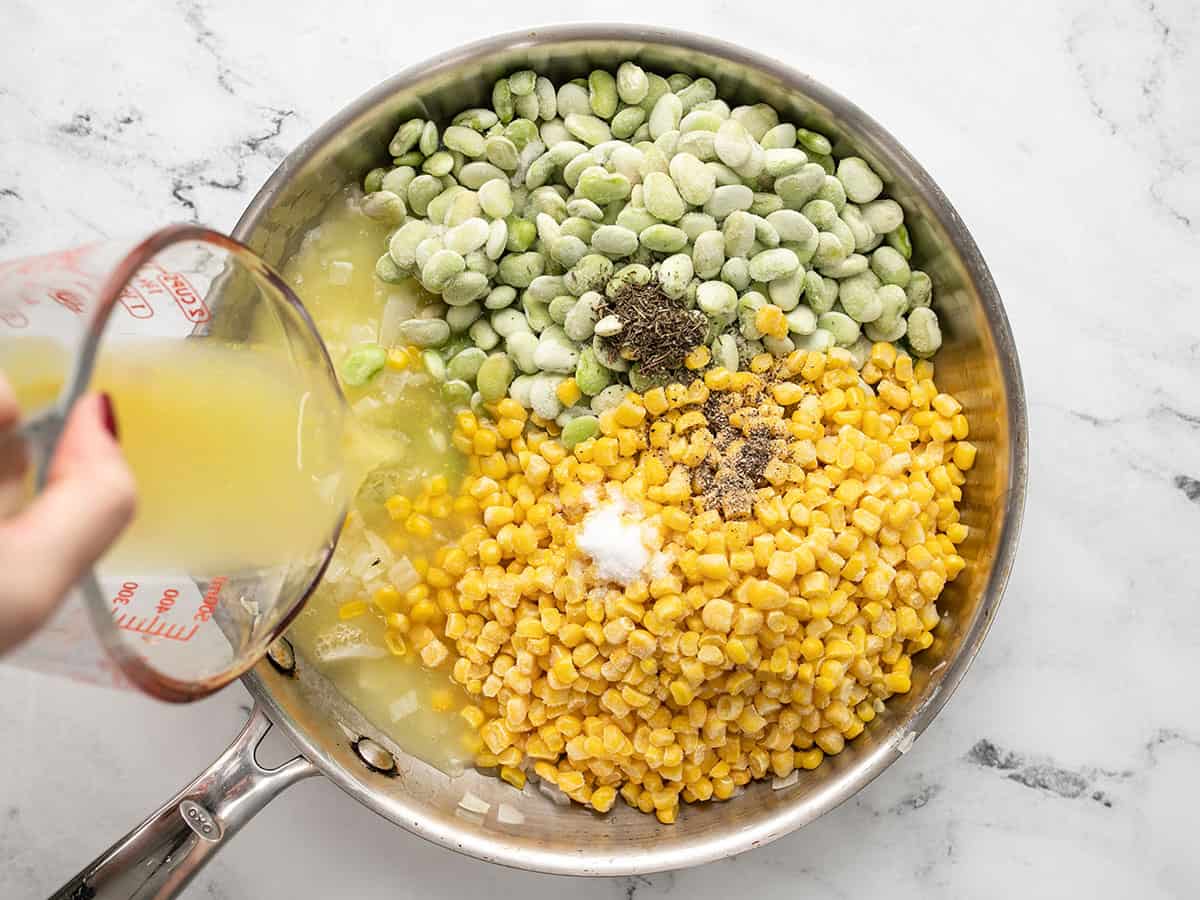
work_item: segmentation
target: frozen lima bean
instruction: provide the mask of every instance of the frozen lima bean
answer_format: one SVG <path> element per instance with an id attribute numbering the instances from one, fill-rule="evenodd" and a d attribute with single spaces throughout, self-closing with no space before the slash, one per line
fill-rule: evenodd
<path id="1" fill-rule="evenodd" d="M 510 391 L 583 441 L 592 417 L 634 382 L 645 388 L 652 383 L 624 342 L 636 338 L 617 310 L 630 291 L 649 290 L 665 316 L 672 306 L 704 315 L 704 364 L 737 368 L 763 350 L 779 356 L 798 349 L 848 348 L 861 366 L 873 340 L 893 341 L 916 357 L 928 358 L 942 345 L 932 280 L 923 270 L 903 210 L 867 159 L 836 153 L 831 140 L 805 122 L 784 120 L 768 103 L 732 103 L 706 75 L 655 72 L 631 59 L 563 82 L 533 68 L 507 72 L 493 83 L 491 101 L 440 120 L 413 118 L 402 121 L 385 149 L 392 163 L 364 172 L 359 210 L 389 231 L 374 271 L 381 281 L 399 286 L 414 278 L 424 304 L 395 331 L 406 344 L 438 351 L 449 396 L 461 404 L 464 384 L 481 408 Z M 367 349 L 343 364 L 354 378 L 366 378 L 378 355 Z M 556 392 L 565 378 L 573 378 L 584 399 L 562 403 Z"/>

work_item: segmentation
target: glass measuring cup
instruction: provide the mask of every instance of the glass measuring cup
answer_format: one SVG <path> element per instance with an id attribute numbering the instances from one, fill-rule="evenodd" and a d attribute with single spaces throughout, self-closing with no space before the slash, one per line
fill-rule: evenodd
<path id="1" fill-rule="evenodd" d="M 129 532 L 78 584 L 49 625 L 9 656 L 13 661 L 87 680 L 133 685 L 164 699 L 179 701 L 205 696 L 239 675 L 257 661 L 302 605 L 329 561 L 343 520 L 350 488 L 339 462 L 346 406 L 324 346 L 302 305 L 276 273 L 240 243 L 202 227 L 173 225 L 138 241 L 100 243 L 44 256 L 0 263 L 0 369 L 16 391 L 23 415 L 0 443 L 21 441 L 28 461 L 29 493 L 40 490 L 68 412 L 89 385 L 113 392 L 122 441 L 139 489 L 139 511 Z"/>

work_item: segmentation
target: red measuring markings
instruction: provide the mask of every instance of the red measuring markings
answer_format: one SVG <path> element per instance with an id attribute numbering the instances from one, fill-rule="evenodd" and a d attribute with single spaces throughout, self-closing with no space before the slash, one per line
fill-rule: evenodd
<path id="1" fill-rule="evenodd" d="M 124 582 L 117 594 L 113 597 L 112 602 L 114 605 L 128 605 L 133 598 L 139 586 L 137 582 Z"/>
<path id="2" fill-rule="evenodd" d="M 149 302 L 133 284 L 129 284 L 123 289 L 118 297 L 119 302 L 132 317 L 139 319 L 145 319 L 153 317 L 155 311 Z"/>
<path id="3" fill-rule="evenodd" d="M 193 617 L 195 622 L 207 622 L 211 617 L 216 607 L 220 592 L 227 579 L 223 576 L 213 578 L 204 596 L 201 604 L 197 609 Z"/>
<path id="4" fill-rule="evenodd" d="M 68 289 L 60 289 L 50 292 L 50 298 L 65 308 L 78 315 L 83 313 L 87 301 L 79 294 Z"/>
<path id="5" fill-rule="evenodd" d="M 168 270 L 155 263 L 148 263 L 131 280 L 119 297 L 120 302 L 136 318 L 150 318 L 155 314 L 152 301 L 169 296 L 176 304 L 187 320 L 194 323 L 208 322 L 210 312 L 202 297 L 183 274 Z"/>
<path id="6" fill-rule="evenodd" d="M 209 310 L 203 300 L 183 274 L 163 270 L 157 279 L 169 292 L 187 319 L 194 323 L 208 322 L 210 316 Z"/>
<path id="7" fill-rule="evenodd" d="M 196 634 L 203 622 L 207 622 L 216 603 L 216 595 L 225 579 L 215 579 L 194 617 L 192 624 L 168 621 L 165 617 L 175 606 L 181 592 L 175 588 L 167 588 L 162 591 L 155 605 L 153 614 L 139 615 L 120 608 L 130 606 L 142 586 L 138 581 L 125 581 L 112 597 L 113 612 L 115 624 L 121 629 L 138 633 L 150 638 L 159 637 L 186 643 Z"/>
<path id="8" fill-rule="evenodd" d="M 147 637 L 161 637 L 178 641 L 185 642 L 191 639 L 199 629 L 200 624 L 193 624 L 190 628 L 178 623 L 170 624 L 156 615 L 149 619 L 142 616 L 136 616 L 125 613 L 118 613 L 115 617 L 115 624 L 122 629 L 143 634 Z"/>
<path id="9" fill-rule="evenodd" d="M 172 589 L 165 590 L 162 596 L 158 602 L 156 609 L 159 614 L 166 614 L 174 605 L 179 593 L 178 590 Z"/>

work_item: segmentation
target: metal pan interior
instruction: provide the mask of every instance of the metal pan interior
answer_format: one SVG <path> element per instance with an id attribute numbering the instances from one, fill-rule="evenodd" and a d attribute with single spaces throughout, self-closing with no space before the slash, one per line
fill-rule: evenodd
<path id="1" fill-rule="evenodd" d="M 841 753 L 782 791 L 758 782 L 728 802 L 685 806 L 672 827 L 618 804 L 608 816 L 554 804 L 531 788 L 520 794 L 505 783 L 472 771 L 453 780 L 394 748 L 395 771 L 364 763 L 354 744 L 364 734 L 387 748 L 389 744 L 301 660 L 292 675 L 264 662 L 245 678 L 247 686 L 313 762 L 355 799 L 404 828 L 450 848 L 507 865 L 554 873 L 607 875 L 648 872 L 699 864 L 766 843 L 812 820 L 852 796 L 907 749 L 949 697 L 979 648 L 998 605 L 1015 550 L 1026 481 L 1026 428 L 1024 399 L 1015 347 L 995 286 L 965 225 L 927 174 L 887 132 L 855 106 L 820 84 L 774 61 L 708 38 L 648 28 L 612 25 L 541 29 L 492 38 L 415 66 L 373 89 L 327 123 L 285 160 L 249 207 L 234 235 L 280 266 L 338 188 L 386 160 L 385 146 L 400 121 L 414 115 L 445 121 L 463 107 L 487 105 L 495 78 L 526 66 L 564 80 L 629 59 L 665 75 L 675 71 L 711 77 L 730 103 L 765 101 L 776 107 L 783 118 L 830 135 L 837 155 L 863 156 L 885 180 L 888 192 L 904 207 L 916 250 L 913 262 L 932 276 L 945 343 L 936 360 L 938 383 L 964 401 L 980 456 L 965 487 L 961 513 L 972 534 L 961 550 L 969 565 L 938 602 L 945 614 L 932 647 L 916 657 L 912 692 L 889 702 L 887 710 Z M 486 816 L 467 813 L 458 806 L 467 790 L 492 805 Z M 515 811 L 520 822 L 501 823 L 496 816 L 502 802 Z"/>

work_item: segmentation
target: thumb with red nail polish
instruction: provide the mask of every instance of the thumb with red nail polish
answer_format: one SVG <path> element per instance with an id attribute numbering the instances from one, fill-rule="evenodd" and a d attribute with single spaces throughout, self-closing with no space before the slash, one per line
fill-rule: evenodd
<path id="1" fill-rule="evenodd" d="M 108 393 L 101 393 L 99 396 L 101 407 L 101 415 L 102 423 L 112 437 L 119 440 L 119 433 L 112 398 Z"/>

